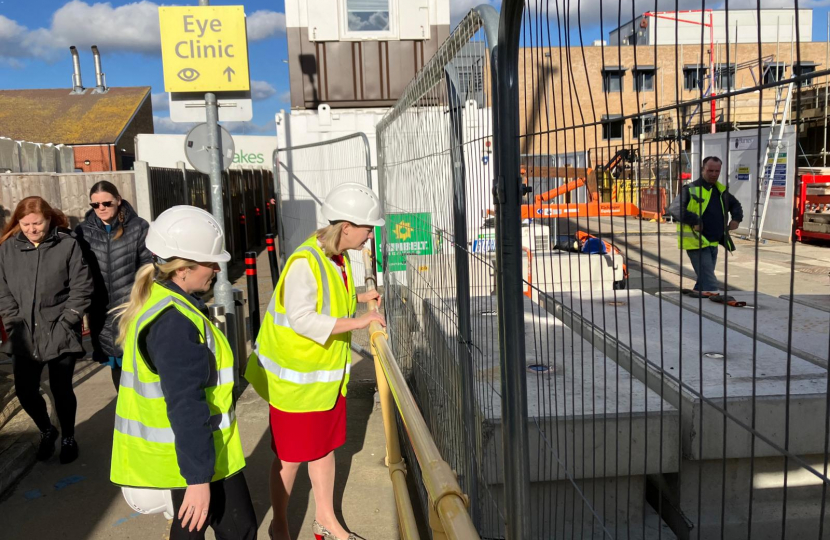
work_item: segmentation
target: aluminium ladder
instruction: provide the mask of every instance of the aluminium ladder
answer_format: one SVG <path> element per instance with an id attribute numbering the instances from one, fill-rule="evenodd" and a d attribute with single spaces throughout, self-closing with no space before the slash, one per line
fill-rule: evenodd
<path id="1" fill-rule="evenodd" d="M 758 192 L 763 191 L 762 199 L 757 196 L 755 202 L 749 227 L 747 239 L 751 239 L 757 226 L 757 233 L 756 238 L 761 239 L 777 164 L 783 144 L 784 130 L 787 124 L 790 113 L 794 83 L 790 82 L 786 87 L 787 97 L 783 99 L 784 86 L 777 87 L 775 105 L 772 117 L 766 148 L 758 170 L 763 172 L 759 176 L 759 181 L 757 187 Z M 773 156 L 772 162 L 768 166 L 768 161 L 771 151 Z M 783 101 L 785 109 L 780 113 L 780 106 Z"/>

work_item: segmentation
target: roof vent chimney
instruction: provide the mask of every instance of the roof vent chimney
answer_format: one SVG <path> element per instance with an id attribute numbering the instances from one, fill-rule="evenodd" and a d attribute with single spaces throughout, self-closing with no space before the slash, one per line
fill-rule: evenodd
<path id="1" fill-rule="evenodd" d="M 74 71 L 72 79 L 73 83 L 73 87 L 72 94 L 83 94 L 85 90 L 82 84 L 82 80 L 81 76 L 79 55 L 77 50 L 75 46 L 70 46 L 70 50 L 73 58 L 73 65 Z"/>
<path id="2" fill-rule="evenodd" d="M 105 84 L 105 77 L 102 71 L 101 60 L 99 51 L 96 45 L 91 46 L 94 60 L 96 76 L 96 86 L 92 93 L 97 94 L 106 93 L 108 89 Z"/>

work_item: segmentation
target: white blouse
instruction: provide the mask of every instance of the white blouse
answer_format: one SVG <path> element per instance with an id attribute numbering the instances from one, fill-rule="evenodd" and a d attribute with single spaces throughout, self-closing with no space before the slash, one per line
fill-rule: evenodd
<path id="1" fill-rule="evenodd" d="M 316 312 L 317 294 L 317 283 L 307 259 L 298 258 L 291 264 L 285 277 L 284 290 L 284 304 L 289 323 L 295 332 L 324 346 L 330 335 L 338 318 Z M 327 263 L 334 265 L 340 274 L 340 268 L 330 259 L 326 258 Z"/>

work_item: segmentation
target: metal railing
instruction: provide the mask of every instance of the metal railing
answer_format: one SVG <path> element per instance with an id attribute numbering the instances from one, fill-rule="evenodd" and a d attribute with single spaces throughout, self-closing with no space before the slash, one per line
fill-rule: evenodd
<path id="1" fill-rule="evenodd" d="M 222 173 L 225 220 L 224 221 L 225 230 L 230 232 L 226 235 L 228 250 L 235 261 L 242 260 L 245 251 L 252 247 L 261 245 L 266 233 L 275 228 L 275 216 L 271 209 L 270 200 L 273 182 L 272 172 L 265 169 L 231 169 Z M 211 205 L 209 176 L 194 170 L 150 167 L 149 174 L 152 220 L 163 211 L 175 205 L 187 204 L 211 211 Z"/>
<path id="2" fill-rule="evenodd" d="M 392 351 L 383 327 L 376 321 L 369 326 L 370 343 L 374 359 L 379 397 L 382 410 L 387 449 L 386 462 L 390 472 L 398 514 L 400 535 L 403 540 L 417 540 L 420 536 L 406 481 L 406 466 L 400 449 L 396 408 L 420 468 L 425 489 L 429 498 L 428 514 L 433 540 L 478 540 L 479 536 L 468 512 L 469 499 L 462 491 L 451 468 L 442 458 L 428 427 L 408 386 L 407 381 Z M 362 253 L 366 270 L 365 277 L 367 290 L 376 290 L 375 279 L 371 271 L 373 258 L 367 249 Z M 369 310 L 378 310 L 377 302 L 373 300 L 369 304 Z"/>

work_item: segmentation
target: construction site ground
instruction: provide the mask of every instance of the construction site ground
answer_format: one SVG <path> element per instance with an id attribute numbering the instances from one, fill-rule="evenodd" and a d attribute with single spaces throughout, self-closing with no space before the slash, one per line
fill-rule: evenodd
<path id="1" fill-rule="evenodd" d="M 141 516 L 123 502 L 119 489 L 108 481 L 114 411 L 116 398 L 108 369 L 86 361 L 79 362 L 76 377 L 78 402 L 77 435 L 82 454 L 74 464 L 60 465 L 56 456 L 44 463 L 34 463 L 34 451 L 39 438 L 35 426 L 23 412 L 0 421 L 0 515 L 15 517 L 3 520 L 2 538 L 13 539 L 41 536 L 47 519 L 50 528 L 59 527 L 62 539 L 167 538 L 168 523 L 161 515 Z M 367 539 L 397 539 L 396 513 L 388 472 L 384 464 L 384 435 L 380 412 L 374 401 L 375 375 L 371 358 L 355 352 L 348 404 L 348 436 L 346 445 L 337 451 L 337 483 L 335 507 L 347 527 Z M 757 291 L 777 297 L 795 294 L 795 301 L 827 311 L 830 321 L 830 248 L 821 245 L 769 243 L 761 244 L 736 238 L 737 251 L 728 258 L 728 288 L 737 291 L 754 291 L 757 265 Z M 624 254 L 630 270 L 629 287 L 653 293 L 692 287 L 694 277 L 688 258 L 677 247 L 675 225 L 622 218 L 597 218 L 571 222 L 572 230 L 586 230 L 614 243 Z M 268 407 L 249 387 L 239 400 L 237 414 L 247 458 L 246 476 L 259 520 L 259 538 L 266 538 L 271 515 L 268 493 L 268 472 L 273 453 L 269 450 Z M 291 503 L 291 529 L 293 537 L 309 537 L 315 509 L 307 475 L 300 473 Z M 265 311 L 272 290 L 265 251 L 258 260 L 261 312 Z M 10 364 L 1 364 L 0 391 L 10 388 Z M 2 409 L 8 417 L 14 395 L 4 391 Z M 723 261 L 726 253 L 720 249 L 717 277 L 724 282 Z M 366 336 L 356 333 L 355 342 L 366 348 Z M 244 276 L 235 285 L 245 290 Z M 567 225 L 560 223 L 560 235 Z"/>

